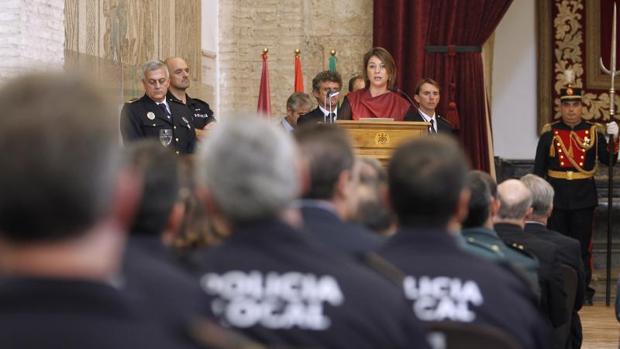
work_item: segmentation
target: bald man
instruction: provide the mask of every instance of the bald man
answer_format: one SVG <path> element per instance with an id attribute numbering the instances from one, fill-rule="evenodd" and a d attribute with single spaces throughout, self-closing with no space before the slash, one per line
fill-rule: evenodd
<path id="1" fill-rule="evenodd" d="M 566 293 L 563 287 L 563 279 L 559 271 L 559 258 L 557 248 L 554 244 L 547 242 L 524 230 L 526 217 L 531 213 L 532 196 L 529 190 L 520 180 L 510 179 L 501 183 L 498 187 L 498 195 L 500 202 L 500 207 L 494 219 L 494 227 L 499 236 L 506 244 L 538 258 L 540 263 L 539 278 L 541 293 L 541 310 L 546 316 L 553 327 L 559 327 L 567 321 L 569 312 L 566 306 Z"/>
<path id="2" fill-rule="evenodd" d="M 203 134 L 203 130 L 208 129 L 215 125 L 215 120 L 214 113 L 210 108 L 209 104 L 199 99 L 190 97 L 186 92 L 190 85 L 190 68 L 184 59 L 180 57 L 170 57 L 164 61 L 168 68 L 170 75 L 170 83 L 168 91 L 168 96 L 186 105 L 191 111 L 193 115 L 193 125 L 196 130 L 196 134 L 199 138 Z"/>

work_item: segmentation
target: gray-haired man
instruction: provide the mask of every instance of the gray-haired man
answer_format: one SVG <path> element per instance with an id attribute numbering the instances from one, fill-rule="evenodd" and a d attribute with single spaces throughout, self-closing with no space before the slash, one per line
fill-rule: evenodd
<path id="1" fill-rule="evenodd" d="M 163 62 L 154 60 L 144 64 L 143 69 L 142 83 L 145 90 L 145 96 L 124 104 L 121 113 L 120 127 L 122 136 L 125 143 L 144 138 L 154 138 L 159 140 L 163 146 L 171 148 L 178 154 L 188 154 L 193 153 L 196 141 L 196 136 L 193 124 L 193 115 L 189 108 L 181 102 L 171 97 L 167 97 L 167 93 L 170 83 L 168 68 Z"/>

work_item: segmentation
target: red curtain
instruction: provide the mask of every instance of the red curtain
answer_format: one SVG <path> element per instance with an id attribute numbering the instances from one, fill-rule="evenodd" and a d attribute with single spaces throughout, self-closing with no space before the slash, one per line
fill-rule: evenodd
<path id="1" fill-rule="evenodd" d="M 410 57 L 414 57 L 416 65 L 423 61 L 422 75 L 410 72 L 402 77 L 409 82 L 403 82 L 403 86 L 412 86 L 420 76 L 430 77 L 438 81 L 442 87 L 442 100 L 439 112 L 447 117 L 459 130 L 459 136 L 471 161 L 472 167 L 486 171 L 490 170 L 489 139 L 486 132 L 486 115 L 482 58 L 480 52 L 459 52 L 459 46 L 482 46 L 492 33 L 512 2 L 512 0 L 419 0 L 405 6 L 405 1 L 394 1 L 405 9 L 412 6 L 421 11 L 398 14 L 391 0 L 375 0 L 374 27 L 374 45 L 386 47 L 396 58 L 397 63 L 413 63 Z M 425 35 L 424 46 L 454 46 L 454 54 L 442 53 L 425 53 L 423 58 L 419 58 L 423 48 L 413 54 L 407 50 L 392 49 L 399 45 L 389 40 L 391 34 L 394 40 L 400 40 L 404 47 L 408 47 L 408 39 L 417 42 L 420 33 L 409 32 L 420 29 Z M 419 23 L 406 28 L 398 19 L 403 16 L 408 16 L 405 23 Z M 382 11 L 377 9 L 382 7 L 386 8 Z"/>
<path id="2" fill-rule="evenodd" d="M 374 0 L 374 8 L 373 41 L 375 46 L 385 47 L 393 55 L 398 70 L 396 84 L 403 90 L 412 95 L 417 81 L 423 76 L 424 47 L 427 33 L 429 8 L 432 1 L 426 0 Z"/>

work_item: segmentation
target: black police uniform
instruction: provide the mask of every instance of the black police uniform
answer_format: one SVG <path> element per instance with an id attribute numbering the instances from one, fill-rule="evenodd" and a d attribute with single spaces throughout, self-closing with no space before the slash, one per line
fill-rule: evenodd
<path id="1" fill-rule="evenodd" d="M 344 348 L 428 348 L 425 336 L 409 310 L 403 297 L 397 288 L 385 279 L 342 256 L 328 252 L 304 233 L 276 220 L 267 220 L 237 226 L 232 234 L 222 245 L 207 249 L 200 258 L 203 269 L 200 275 L 201 285 L 211 298 L 211 308 L 221 324 L 241 331 L 252 339 L 273 346 L 284 345 L 295 347 Z"/>
<path id="2" fill-rule="evenodd" d="M 428 323 L 448 321 L 490 325 L 506 332 L 519 342 L 523 348 L 549 348 L 550 334 L 549 329 L 540 316 L 531 297 L 531 292 L 526 285 L 511 274 L 490 262 L 474 256 L 459 248 L 455 240 L 448 232 L 441 230 L 424 230 L 408 228 L 401 228 L 397 234 L 391 237 L 379 251 L 380 255 L 403 271 L 406 276 L 403 282 L 403 291 L 412 304 L 410 308 L 419 319 Z"/>
<path id="3" fill-rule="evenodd" d="M 171 129 L 173 135 L 171 146 L 178 154 L 190 154 L 194 152 L 196 141 L 195 130 L 193 124 L 193 114 L 187 106 L 174 98 L 167 96 L 166 99 L 171 113 L 170 117 L 151 99 L 145 94 L 142 98 L 124 104 L 121 113 L 120 127 L 122 136 L 125 143 L 144 138 L 152 138 L 159 139 L 160 130 L 165 129 Z"/>
<path id="4" fill-rule="evenodd" d="M 560 120 L 545 126 L 537 145 L 534 173 L 545 179 L 551 184 L 555 191 L 553 212 L 548 221 L 549 228 L 576 239 L 581 243 L 581 255 L 585 266 L 586 278 L 586 286 L 590 283 L 592 270 L 591 261 L 591 245 L 594 210 L 598 203 L 598 199 L 594 176 L 598 162 L 609 165 L 609 156 L 608 145 L 604 135 L 599 131 L 597 125 L 587 121 L 583 121 L 572 128 Z M 590 290 L 588 298 L 592 296 L 594 290 Z M 613 156 L 614 165 L 618 156 Z M 569 136 L 572 140 L 568 141 Z"/>
<path id="5" fill-rule="evenodd" d="M 202 129 L 208 124 L 215 121 L 214 112 L 210 108 L 209 104 L 197 98 L 192 98 L 186 94 L 186 104 L 192 112 L 194 117 L 193 120 L 193 124 L 196 129 Z"/>
<path id="6" fill-rule="evenodd" d="M 87 280 L 69 279 L 23 278 L 0 279 L 0 348 L 25 348 L 108 349 L 159 348 L 163 349 L 190 348 L 195 347 L 187 345 L 170 331 L 164 331 L 136 308 L 132 302 L 114 287 L 103 283 Z"/>
<path id="7" fill-rule="evenodd" d="M 316 200 L 303 200 L 301 206 L 301 211 L 304 223 L 304 229 L 318 241 L 324 244 L 326 248 L 338 253 L 342 253 L 350 256 L 356 259 L 363 258 L 366 253 L 376 250 L 383 242 L 383 238 L 360 225 L 343 221 L 333 212 L 329 209 L 321 206 Z"/>

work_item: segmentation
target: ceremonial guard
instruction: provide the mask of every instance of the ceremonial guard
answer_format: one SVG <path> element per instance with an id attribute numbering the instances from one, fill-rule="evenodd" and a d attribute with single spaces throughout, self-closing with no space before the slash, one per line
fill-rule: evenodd
<path id="1" fill-rule="evenodd" d="M 170 84 L 168 70 L 165 64 L 159 61 L 152 61 L 145 64 L 144 68 L 144 75 L 142 80 L 145 90 L 145 95 L 138 99 L 124 104 L 121 113 L 121 134 L 125 143 L 144 138 L 157 138 L 163 146 L 173 148 L 177 154 L 190 154 L 194 152 L 196 137 L 192 111 L 184 104 L 166 93 Z"/>
<path id="2" fill-rule="evenodd" d="M 594 179 L 599 161 L 609 166 L 609 151 L 618 152 L 618 125 L 613 121 L 604 125 L 582 120 L 582 89 L 569 86 L 561 90 L 561 120 L 545 125 L 537 146 L 534 173 L 548 181 L 553 187 L 555 191 L 552 214 L 549 219 L 548 227 L 580 241 L 582 258 L 586 269 L 586 286 L 591 281 L 591 241 L 594 210 L 598 203 L 598 198 Z M 594 290 L 588 286 L 585 302 L 591 305 Z M 613 136 L 613 150 L 609 148 L 604 131 Z M 615 165 L 617 154 L 612 160 Z"/>

